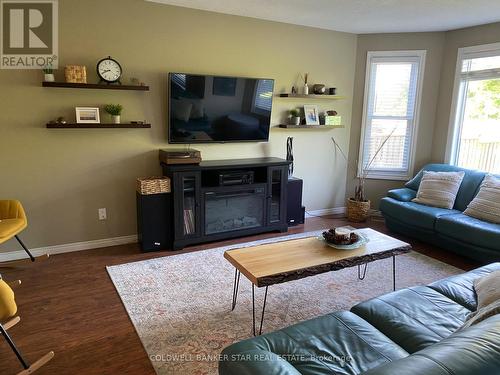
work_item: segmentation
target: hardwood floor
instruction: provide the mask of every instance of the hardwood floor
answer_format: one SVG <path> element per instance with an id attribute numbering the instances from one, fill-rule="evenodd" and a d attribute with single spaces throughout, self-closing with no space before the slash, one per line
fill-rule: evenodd
<path id="1" fill-rule="evenodd" d="M 105 269 L 106 266 L 171 255 L 230 244 L 283 235 L 279 232 L 196 246 L 175 252 L 140 253 L 138 245 L 134 244 L 56 255 L 44 262 L 10 269 L 0 269 L 3 278 L 8 281 L 22 279 L 22 285 L 15 290 L 21 322 L 10 330 L 10 334 L 27 359 L 32 362 L 50 350 L 55 352 L 54 359 L 36 373 L 42 375 L 77 374 L 91 375 L 96 374 L 155 374 L 151 364 Z M 466 270 L 475 268 L 478 264 L 459 256 L 407 238 L 390 234 L 412 244 L 414 250 Z M 348 224 L 345 219 L 333 217 L 308 218 L 304 225 L 290 228 L 289 234 Z M 15 374 L 22 369 L 4 340 L 0 340 L 0 374 Z M 373 221 L 353 227 L 368 227 L 388 233 L 382 221 Z"/>

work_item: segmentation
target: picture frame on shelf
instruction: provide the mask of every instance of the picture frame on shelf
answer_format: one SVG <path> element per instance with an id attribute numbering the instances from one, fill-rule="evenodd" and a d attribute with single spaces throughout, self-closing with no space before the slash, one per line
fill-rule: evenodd
<path id="1" fill-rule="evenodd" d="M 76 116 L 76 123 L 87 124 L 91 123 L 96 124 L 100 123 L 100 119 L 99 108 L 95 107 L 77 107 L 75 108 Z"/>
<path id="2" fill-rule="evenodd" d="M 320 125 L 319 119 L 319 115 L 318 106 L 316 105 L 304 105 L 304 112 L 306 125 Z"/>

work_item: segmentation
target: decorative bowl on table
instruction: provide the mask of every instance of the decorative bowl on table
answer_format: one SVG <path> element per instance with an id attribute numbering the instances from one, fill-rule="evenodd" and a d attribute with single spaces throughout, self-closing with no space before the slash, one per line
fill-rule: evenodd
<path id="1" fill-rule="evenodd" d="M 318 237 L 320 240 L 325 241 L 328 246 L 338 249 L 345 250 L 351 250 L 356 249 L 362 246 L 368 242 L 368 238 L 364 236 L 360 233 L 355 232 L 345 228 L 332 228 L 322 233 L 322 236 Z"/>

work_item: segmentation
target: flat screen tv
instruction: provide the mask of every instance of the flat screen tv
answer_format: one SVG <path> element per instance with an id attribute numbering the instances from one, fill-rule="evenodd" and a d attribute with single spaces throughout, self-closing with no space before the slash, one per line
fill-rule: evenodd
<path id="1" fill-rule="evenodd" d="M 271 115 L 274 83 L 274 79 L 268 79 L 199 75 L 180 73 L 169 73 L 168 85 L 169 99 L 168 113 L 169 121 L 169 143 L 206 143 L 219 142 L 268 141 Z"/>

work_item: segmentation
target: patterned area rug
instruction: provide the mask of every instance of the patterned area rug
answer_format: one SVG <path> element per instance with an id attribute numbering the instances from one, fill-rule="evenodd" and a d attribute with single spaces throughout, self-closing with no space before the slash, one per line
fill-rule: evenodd
<path id="1" fill-rule="evenodd" d="M 234 269 L 223 257 L 224 251 L 233 248 L 317 235 L 319 231 L 257 241 L 109 267 L 107 269 L 155 369 L 158 374 L 217 374 L 217 356 L 223 348 L 234 342 L 251 337 L 252 308 L 250 283 L 242 274 L 237 306 L 234 311 L 230 312 Z M 358 302 L 392 291 L 392 258 L 370 263 L 365 280 L 358 280 L 356 267 L 323 274 L 269 287 L 263 333 L 271 331 L 337 310 L 348 309 Z M 415 252 L 397 256 L 397 288 L 427 283 L 462 272 L 456 268 Z M 261 306 L 264 289 L 257 289 L 256 305 Z"/>

